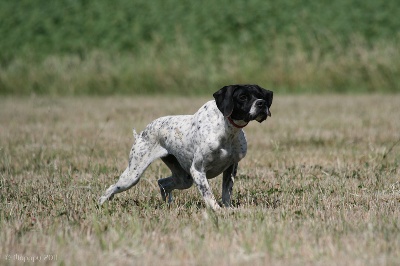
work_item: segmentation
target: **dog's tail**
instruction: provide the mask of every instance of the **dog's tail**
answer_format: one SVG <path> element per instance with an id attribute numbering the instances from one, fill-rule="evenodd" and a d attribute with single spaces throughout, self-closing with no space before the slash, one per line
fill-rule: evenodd
<path id="1" fill-rule="evenodd" d="M 139 136 L 136 131 L 134 127 L 133 130 L 133 135 L 135 142 L 139 137 Z"/>

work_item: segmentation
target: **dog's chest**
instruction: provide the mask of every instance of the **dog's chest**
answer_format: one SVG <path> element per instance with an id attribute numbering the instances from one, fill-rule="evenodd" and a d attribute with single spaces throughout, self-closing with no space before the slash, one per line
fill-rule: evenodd
<path id="1" fill-rule="evenodd" d="M 156 121 L 154 127 L 157 127 L 160 144 L 169 151 L 168 152 L 176 157 L 182 167 L 188 172 L 195 158 L 200 159 L 208 178 L 217 176 L 231 165 L 238 162 L 245 156 L 247 149 L 246 139 L 243 131 L 235 129 L 228 124 L 222 114 L 217 108 L 214 101 L 210 101 L 203 106 L 194 116 L 173 116 L 161 118 Z"/>
<path id="2" fill-rule="evenodd" d="M 245 155 L 246 151 L 245 149 L 241 149 L 235 145 L 233 146 L 222 146 L 214 151 L 210 151 L 204 161 L 205 165 L 206 172 L 207 178 L 213 178 L 221 173 L 231 165 L 239 162 Z"/>
<path id="3" fill-rule="evenodd" d="M 204 105 L 194 117 L 194 123 L 192 129 L 193 134 L 192 141 L 194 144 L 193 146 L 201 147 L 201 151 L 204 157 L 204 162 L 209 170 L 213 172 L 219 172 L 218 174 L 229 166 L 240 161 L 245 156 L 247 149 L 246 139 L 243 131 L 235 129 L 226 124 L 226 120 L 216 106 L 214 102 L 209 102 Z"/>

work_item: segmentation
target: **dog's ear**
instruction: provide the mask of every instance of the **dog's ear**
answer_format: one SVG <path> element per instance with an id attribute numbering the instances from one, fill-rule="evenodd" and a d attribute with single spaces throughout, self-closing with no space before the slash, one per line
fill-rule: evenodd
<path id="1" fill-rule="evenodd" d="M 232 113 L 234 108 L 233 95 L 234 92 L 237 86 L 233 85 L 228 85 L 230 86 L 225 86 L 213 94 L 214 97 L 218 108 L 223 114 L 225 117 L 229 117 Z"/>

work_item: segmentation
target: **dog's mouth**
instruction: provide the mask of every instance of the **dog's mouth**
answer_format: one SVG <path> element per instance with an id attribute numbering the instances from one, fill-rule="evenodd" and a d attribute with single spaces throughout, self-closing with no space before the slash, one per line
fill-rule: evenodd
<path id="1" fill-rule="evenodd" d="M 271 113 L 268 108 L 265 110 L 260 110 L 259 112 L 252 116 L 253 115 L 249 115 L 249 116 L 247 121 L 245 120 L 247 122 L 252 121 L 250 120 L 255 120 L 260 123 L 264 121 L 269 117 L 271 117 Z"/>

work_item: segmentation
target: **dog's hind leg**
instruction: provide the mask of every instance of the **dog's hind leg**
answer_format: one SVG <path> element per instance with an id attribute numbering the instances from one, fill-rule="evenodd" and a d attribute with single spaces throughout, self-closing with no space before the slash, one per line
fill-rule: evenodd
<path id="1" fill-rule="evenodd" d="M 116 184 L 110 186 L 99 200 L 99 205 L 103 204 L 107 199 L 112 199 L 113 195 L 124 191 L 128 189 L 137 184 L 141 176 L 148 166 L 156 159 L 167 155 L 168 153 L 166 149 L 159 145 L 159 143 L 155 141 L 150 141 L 148 137 L 143 137 L 143 132 L 140 136 L 136 136 L 136 141 L 133 146 L 130 153 L 129 160 L 129 165 L 121 175 L 118 180 Z"/>
<path id="2" fill-rule="evenodd" d="M 163 201 L 166 201 L 168 197 L 168 203 L 172 203 L 172 190 L 177 189 L 186 189 L 191 187 L 193 183 L 193 180 L 190 174 L 185 171 L 181 166 L 177 160 L 173 155 L 168 155 L 165 157 L 161 158 L 166 165 L 168 166 L 172 173 L 172 176 L 158 180 L 158 183 Z"/>

